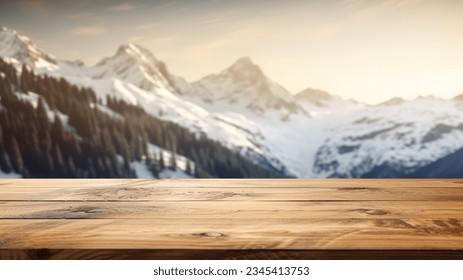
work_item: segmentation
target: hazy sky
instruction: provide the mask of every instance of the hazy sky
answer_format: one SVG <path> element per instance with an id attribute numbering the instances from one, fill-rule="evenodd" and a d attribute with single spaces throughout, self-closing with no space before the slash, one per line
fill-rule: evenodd
<path id="1" fill-rule="evenodd" d="M 370 103 L 379 102 L 398 95 L 407 99 L 429 94 L 446 98 L 463 92 L 463 1 L 457 0 L 335 0 L 291 1 L 269 0 L 223 1 L 219 0 L 129 1 L 78 1 L 17 0 L 0 2 L 0 25 L 10 27 L 30 37 L 43 49 L 63 59 L 81 59 L 88 64 L 94 64 L 103 57 L 113 55 L 120 44 L 130 42 L 142 45 L 151 50 L 157 58 L 166 62 L 171 72 L 192 81 L 226 68 L 241 56 L 249 56 L 269 76 L 295 94 L 307 87 L 323 89 L 338 95 Z"/>

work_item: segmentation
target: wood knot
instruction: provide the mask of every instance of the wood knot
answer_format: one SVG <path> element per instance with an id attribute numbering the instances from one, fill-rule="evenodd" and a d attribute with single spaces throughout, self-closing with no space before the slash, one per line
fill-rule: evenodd
<path id="1" fill-rule="evenodd" d="M 71 212 L 76 213 L 94 214 L 100 213 L 104 213 L 106 211 L 103 209 L 98 208 L 94 207 L 86 206 L 82 206 L 80 207 L 73 208 L 72 207 Z"/>
<path id="2" fill-rule="evenodd" d="M 225 236 L 224 234 L 217 232 L 203 232 L 199 233 L 196 233 L 192 235 L 196 237 L 207 238 L 220 238 Z"/>
<path id="3" fill-rule="evenodd" d="M 365 213 L 369 215 L 386 215 L 390 213 L 387 211 L 377 209 L 375 210 L 367 210 Z"/>
<path id="4" fill-rule="evenodd" d="M 344 187 L 342 188 L 338 188 L 338 190 L 345 191 L 369 191 L 373 190 L 373 189 L 365 187 Z"/>
<path id="5" fill-rule="evenodd" d="M 364 213 L 368 215 L 378 215 L 380 216 L 390 214 L 390 212 L 384 210 L 376 209 L 356 209 L 352 211 L 354 211 Z"/>

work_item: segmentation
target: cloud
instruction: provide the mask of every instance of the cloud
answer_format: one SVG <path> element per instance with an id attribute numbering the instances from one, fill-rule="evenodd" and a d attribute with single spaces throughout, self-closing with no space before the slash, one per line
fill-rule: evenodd
<path id="1" fill-rule="evenodd" d="M 104 33 L 107 31 L 103 28 L 95 26 L 82 26 L 84 27 L 80 27 L 74 28 L 71 32 L 73 33 L 71 34 L 82 36 L 92 36 Z"/>
<path id="2" fill-rule="evenodd" d="M 134 9 L 136 7 L 132 4 L 128 3 L 124 3 L 124 4 L 115 5 L 110 7 L 109 9 L 110 11 L 121 12 L 129 11 Z"/>

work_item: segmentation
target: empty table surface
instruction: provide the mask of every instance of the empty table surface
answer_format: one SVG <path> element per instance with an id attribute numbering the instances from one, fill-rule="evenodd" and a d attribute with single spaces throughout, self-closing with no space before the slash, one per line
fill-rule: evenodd
<path id="1" fill-rule="evenodd" d="M 408 259 L 463 258 L 463 180 L 451 179 L 228 179 L 159 180 L 101 179 L 1 179 L 0 184 L 0 259 Z"/>

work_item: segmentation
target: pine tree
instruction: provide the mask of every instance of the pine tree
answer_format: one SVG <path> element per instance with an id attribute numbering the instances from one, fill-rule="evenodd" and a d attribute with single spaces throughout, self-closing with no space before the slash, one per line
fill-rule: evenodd
<path id="1" fill-rule="evenodd" d="M 64 140 L 65 136 L 65 132 L 64 127 L 57 113 L 55 111 L 54 120 L 51 129 L 51 136 L 55 142 L 59 143 L 60 145 Z"/>
<path id="2" fill-rule="evenodd" d="M 29 91 L 30 85 L 30 74 L 27 66 L 25 65 L 27 64 L 23 64 L 20 77 L 20 83 L 19 88 L 21 92 L 26 93 Z"/>
<path id="3" fill-rule="evenodd" d="M 11 143 L 10 151 L 9 153 L 13 169 L 16 173 L 20 173 L 23 171 L 24 165 L 22 155 L 19 148 L 18 144 L 15 138 L 12 138 Z"/>
<path id="4" fill-rule="evenodd" d="M 46 111 L 43 99 L 40 97 L 38 101 L 37 110 L 38 124 L 40 125 L 44 125 L 48 124 L 48 122 L 47 111 Z"/>
<path id="5" fill-rule="evenodd" d="M 54 154 L 53 158 L 54 160 L 55 166 L 57 173 L 64 175 L 64 172 L 65 166 L 62 154 L 59 145 L 55 145 L 54 150 Z"/>
<path id="6" fill-rule="evenodd" d="M 73 158 L 70 156 L 69 155 L 68 160 L 67 166 L 68 172 L 67 177 L 75 177 L 76 175 L 76 169 Z"/>
<path id="7" fill-rule="evenodd" d="M 7 153 L 1 153 L 0 156 L 0 167 L 2 171 L 6 173 L 11 173 L 9 172 L 13 171 L 13 170 L 10 159 Z"/>
<path id="8" fill-rule="evenodd" d="M 160 171 L 164 170 L 165 168 L 165 163 L 163 153 L 161 150 L 159 153 L 160 154 L 159 157 L 159 165 Z"/>
<path id="9" fill-rule="evenodd" d="M 172 150 L 170 156 L 170 161 L 169 168 L 174 171 L 177 169 L 176 155 L 175 154 Z"/>
<path id="10" fill-rule="evenodd" d="M 33 171 L 31 172 L 42 172 L 44 168 L 44 166 L 42 162 L 42 155 L 41 151 L 39 147 L 39 142 L 36 129 L 31 129 L 29 135 L 30 135 L 25 149 L 23 150 L 22 154 L 24 155 L 23 158 L 26 163 L 28 163 L 28 169 Z"/>
<path id="11" fill-rule="evenodd" d="M 186 164 L 186 168 L 185 172 L 189 175 L 192 175 L 192 169 L 190 160 L 187 160 Z"/>

